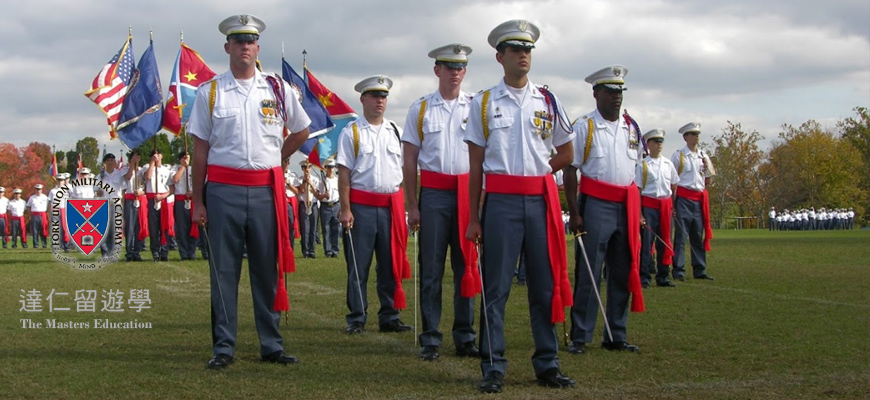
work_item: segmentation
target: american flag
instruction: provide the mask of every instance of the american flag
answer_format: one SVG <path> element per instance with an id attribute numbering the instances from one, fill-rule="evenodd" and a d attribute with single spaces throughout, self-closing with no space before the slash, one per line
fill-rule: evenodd
<path id="1" fill-rule="evenodd" d="M 119 116 L 127 91 L 127 86 L 131 79 L 135 65 L 132 47 L 132 37 L 129 36 L 118 53 L 105 65 L 94 79 L 89 90 L 84 94 L 90 99 L 106 114 L 111 136 L 114 138 Z"/>

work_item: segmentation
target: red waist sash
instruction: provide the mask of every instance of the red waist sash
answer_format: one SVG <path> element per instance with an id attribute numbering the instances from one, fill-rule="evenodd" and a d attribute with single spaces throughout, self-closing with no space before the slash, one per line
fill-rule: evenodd
<path id="1" fill-rule="evenodd" d="M 641 206 L 658 210 L 659 214 L 659 220 L 660 234 L 665 243 L 665 247 L 662 261 L 663 265 L 671 265 L 674 254 L 672 249 L 671 238 L 672 201 L 670 197 L 663 199 L 658 199 L 646 196 L 641 196 Z"/>
<path id="2" fill-rule="evenodd" d="M 174 213 L 172 209 L 169 208 L 168 196 L 161 201 L 161 209 L 159 209 L 161 230 L 166 233 L 160 235 L 160 241 L 162 246 L 167 246 L 167 236 L 175 236 L 174 221 Z M 155 199 L 157 194 L 158 193 L 146 193 L 145 196 L 148 199 Z M 140 201 L 140 209 L 143 208 Z"/>
<path id="3" fill-rule="evenodd" d="M 31 211 L 31 216 L 40 216 L 41 220 L 43 236 L 48 237 L 48 226 L 47 213 L 43 211 L 44 212 L 37 212 Z"/>
<path id="4" fill-rule="evenodd" d="M 628 282 L 628 290 L 632 294 L 631 307 L 631 312 L 644 312 L 645 308 L 639 272 L 640 238 L 640 216 L 641 212 L 639 191 L 636 185 L 620 186 L 585 177 L 581 177 L 580 188 L 581 193 L 603 200 L 612 202 L 623 203 L 626 208 L 626 213 L 629 248 L 632 258 Z"/>
<path id="5" fill-rule="evenodd" d="M 451 175 L 424 170 L 420 170 L 420 177 L 421 187 L 443 190 L 456 190 L 458 224 L 460 235 L 460 247 L 465 263 L 465 268 L 461 283 L 461 297 L 472 298 L 481 291 L 481 279 L 479 275 L 477 253 L 474 248 L 474 243 L 462 234 L 468 225 L 470 216 L 470 209 L 468 189 L 469 174 Z"/>
<path id="6" fill-rule="evenodd" d="M 708 192 L 705 190 L 701 191 L 697 191 L 682 187 L 683 186 L 678 186 L 676 192 L 677 196 L 690 200 L 698 202 L 701 202 L 702 210 L 702 215 L 704 226 L 704 245 L 705 251 L 711 251 L 711 240 L 713 236 L 712 229 L 710 224 L 709 205 Z"/>
<path id="7" fill-rule="evenodd" d="M 404 195 L 402 189 L 392 194 L 380 194 L 350 188 L 350 202 L 363 205 L 377 207 L 390 207 L 391 221 L 391 250 L 393 274 L 396 285 L 394 296 L 394 306 L 398 311 L 407 308 L 406 297 L 402 287 L 402 280 L 411 278 L 410 264 L 407 258 L 407 226 L 405 218 Z"/>
<path id="8" fill-rule="evenodd" d="M 297 239 L 301 237 L 300 234 L 298 216 L 298 200 L 296 195 L 291 197 L 287 197 L 287 203 L 292 205 L 292 210 L 294 217 L 293 227 L 294 229 L 294 238 Z M 286 191 L 285 194 L 286 197 Z"/>
<path id="9" fill-rule="evenodd" d="M 124 197 L 125 201 L 132 200 L 139 200 L 140 205 L 138 208 L 138 229 L 137 236 L 138 240 L 143 240 L 149 236 L 148 223 L 147 201 L 145 195 L 138 195 L 134 193 L 125 193 Z M 142 204 L 147 205 L 143 207 Z"/>
<path id="10" fill-rule="evenodd" d="M 208 180 L 212 182 L 240 186 L 271 186 L 273 193 L 273 201 L 276 214 L 278 259 L 278 276 L 276 296 L 273 307 L 274 311 L 289 311 L 289 300 L 285 285 L 284 273 L 295 272 L 295 261 L 292 247 L 290 245 L 289 228 L 286 222 L 288 218 L 286 204 L 285 182 L 283 172 L 279 166 L 268 170 L 242 170 L 213 165 L 209 165 L 207 172 Z"/>
<path id="11" fill-rule="evenodd" d="M 548 249 L 548 254 L 550 259 L 551 273 L 554 285 L 551 303 L 551 322 L 555 323 L 565 321 L 564 307 L 569 307 L 573 305 L 573 293 L 568 277 L 566 243 L 557 186 L 552 175 L 536 176 L 520 176 L 497 174 L 486 174 L 486 193 L 493 193 L 527 195 L 542 195 L 545 199 L 547 210 L 546 222 Z"/>

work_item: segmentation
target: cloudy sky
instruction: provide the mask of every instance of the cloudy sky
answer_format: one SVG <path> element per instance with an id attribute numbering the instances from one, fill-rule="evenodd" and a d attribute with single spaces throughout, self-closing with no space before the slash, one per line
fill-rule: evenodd
<path id="1" fill-rule="evenodd" d="M 561 99 L 572 120 L 595 108 L 590 87 L 582 78 L 608 65 L 621 64 L 629 68 L 625 106 L 645 131 L 657 127 L 668 131 L 665 151 L 668 155 L 683 142 L 674 132 L 688 121 L 702 122 L 706 142 L 731 120 L 762 134 L 766 145 L 777 136 L 781 123 L 799 124 L 812 118 L 833 129 L 835 121 L 854 115 L 851 108 L 870 104 L 870 4 L 865 0 L 734 0 L 726 2 L 706 0 L 593 0 L 513 1 L 443 0 L 436 2 L 389 0 L 347 0 L 313 1 L 263 0 L 255 2 L 216 0 L 168 1 L 38 0 L 22 1 L 0 0 L 5 18 L 0 28 L 4 43 L 0 50 L 0 141 L 23 146 L 35 140 L 69 150 L 82 137 L 93 136 L 116 152 L 122 148 L 118 141 L 110 141 L 103 115 L 83 94 L 103 65 L 118 51 L 132 25 L 136 60 L 148 45 L 148 30 L 153 30 L 155 50 L 165 91 L 179 47 L 179 34 L 183 29 L 185 42 L 200 53 L 215 72 L 225 72 L 228 63 L 217 24 L 231 14 L 246 13 L 262 17 L 268 25 L 260 40 L 260 58 L 267 70 L 279 71 L 282 45 L 289 63 L 301 72 L 303 48 L 308 51 L 308 66 L 326 86 L 359 110 L 359 100 L 352 86 L 363 77 L 380 73 L 395 79 L 386 115 L 401 125 L 411 101 L 437 88 L 427 51 L 448 43 L 461 42 L 474 48 L 463 89 L 474 92 L 490 87 L 500 79 L 502 71 L 485 39 L 491 29 L 507 19 L 524 18 L 536 23 L 542 31 L 529 76 L 534 83 L 549 86 Z"/>

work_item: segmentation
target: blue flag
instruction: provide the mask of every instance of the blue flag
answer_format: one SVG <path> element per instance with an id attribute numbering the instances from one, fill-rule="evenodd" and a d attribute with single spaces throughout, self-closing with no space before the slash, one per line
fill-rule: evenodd
<path id="1" fill-rule="evenodd" d="M 137 147 L 157 133 L 161 129 L 163 100 L 161 84 L 152 42 L 143 54 L 130 82 L 130 86 L 123 104 L 118 126 L 118 136 L 125 145 L 132 149 Z"/>
<path id="2" fill-rule="evenodd" d="M 282 57 L 282 65 L 283 79 L 296 89 L 301 95 L 301 104 L 311 121 L 309 128 L 310 132 L 309 136 L 309 140 L 323 134 L 331 129 L 335 126 L 332 119 L 326 109 L 316 96 L 309 90 L 304 81 Z"/>

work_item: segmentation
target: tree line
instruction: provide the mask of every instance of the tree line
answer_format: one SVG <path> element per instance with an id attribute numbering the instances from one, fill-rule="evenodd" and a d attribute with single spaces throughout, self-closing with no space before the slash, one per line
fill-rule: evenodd
<path id="1" fill-rule="evenodd" d="M 870 206 L 870 116 L 866 107 L 855 107 L 853 116 L 840 121 L 832 128 L 827 128 L 812 119 L 798 126 L 782 125 L 779 134 L 766 152 L 758 147 L 762 137 L 757 131 L 745 129 L 740 123 L 729 122 L 719 135 L 714 136 L 712 145 L 703 144 L 711 149 L 712 159 L 718 173 L 709 189 L 712 223 L 717 227 L 729 227 L 728 217 L 758 217 L 765 224 L 770 208 L 794 210 L 804 208 L 854 208 L 857 223 L 867 225 Z"/>
<path id="2" fill-rule="evenodd" d="M 102 167 L 102 151 L 96 138 L 86 137 L 77 141 L 74 148 L 55 150 L 48 144 L 40 142 L 33 142 L 23 147 L 17 147 L 10 143 L 0 143 L 0 186 L 7 187 L 7 192 L 11 192 L 10 188 L 22 188 L 27 198 L 36 183 L 42 183 L 50 187 L 55 183 L 49 172 L 53 154 L 57 159 L 58 173 L 67 172 L 74 176 L 77 169 L 80 154 L 82 163 L 97 176 Z M 178 154 L 185 149 L 185 135 L 169 137 L 166 133 L 159 133 L 138 147 L 141 155 L 140 166 L 148 164 L 150 152 L 156 147 L 164 154 L 163 163 L 169 165 L 178 163 Z M 126 165 L 132 152 L 128 151 L 123 154 L 115 154 L 117 161 L 122 156 Z M 186 142 L 191 153 L 193 145 L 192 139 L 188 134 Z"/>

